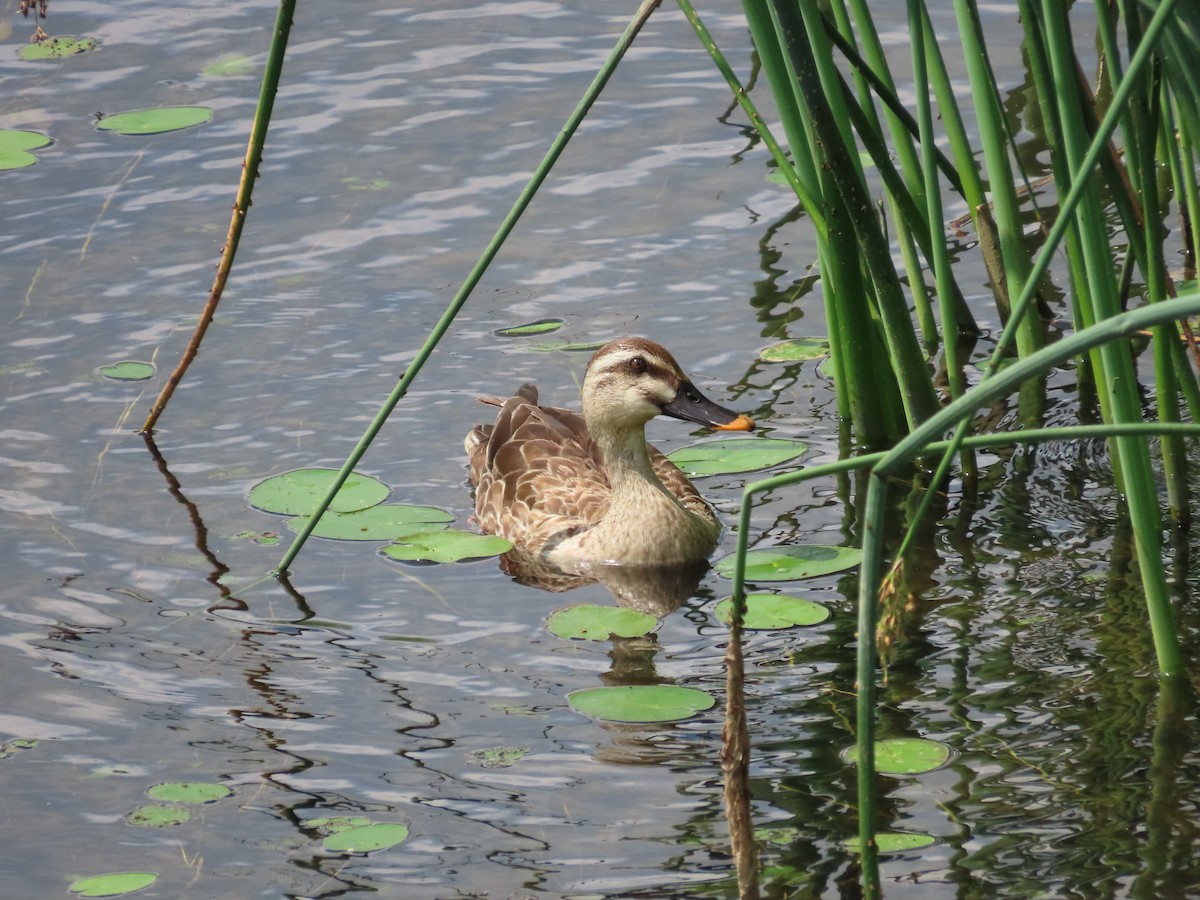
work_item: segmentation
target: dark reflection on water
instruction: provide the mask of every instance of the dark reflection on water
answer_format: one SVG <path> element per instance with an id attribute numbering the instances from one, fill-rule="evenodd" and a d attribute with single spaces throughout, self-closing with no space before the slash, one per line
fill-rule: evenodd
<path id="1" fill-rule="evenodd" d="M 145 896 L 730 896 L 734 888 L 720 801 L 719 711 L 663 727 L 604 726 L 569 711 L 566 694 L 596 684 L 677 683 L 723 694 L 724 629 L 712 613 L 730 585 L 709 571 L 654 608 L 663 621 L 650 638 L 588 643 L 554 639 L 543 619 L 564 602 L 614 602 L 606 585 L 579 585 L 566 597 L 518 585 L 492 561 L 444 567 L 398 567 L 364 545 L 311 540 L 286 584 L 267 579 L 290 536 L 283 521 L 248 508 L 249 486 L 287 468 L 340 464 L 487 239 L 624 23 L 605 3 L 359 4 L 351 15 L 301 3 L 256 200 L 230 289 L 200 358 L 172 402 L 153 445 L 131 433 L 178 354 L 210 283 L 257 93 L 257 76 L 204 76 L 203 67 L 228 53 L 261 61 L 275 6 L 255 0 L 241 5 L 72 4 L 51 8 L 51 30 L 97 36 L 99 51 L 40 67 L 0 60 L 7 82 L 0 127 L 40 129 L 56 139 L 33 168 L 1 175 L 0 502 L 0 683 L 6 684 L 0 775 L 9 827 L 0 867 L 7 897 L 59 897 L 69 875 L 149 868 L 162 878 Z M 935 737 L 957 752 L 942 771 L 880 781 L 887 827 L 935 835 L 936 845 L 886 859 L 887 896 L 1183 896 L 1198 884 L 1195 732 L 1173 730 L 1160 698 L 1138 585 L 1102 451 L 1058 444 L 1029 454 L 981 456 L 983 489 L 972 506 L 955 489 L 906 574 L 914 600 L 899 618 L 880 722 L 884 735 Z M 466 526 L 471 512 L 460 441 L 478 414 L 473 398 L 535 379 L 548 403 L 574 404 L 586 356 L 537 352 L 531 340 L 496 341 L 494 329 L 556 315 L 570 341 L 637 332 L 666 342 L 713 398 L 750 411 L 768 433 L 806 438 L 811 462 L 837 456 L 839 435 L 828 379 L 813 366 L 754 363 L 760 346 L 824 332 L 814 248 L 785 194 L 765 181 L 766 162 L 678 12 L 660 9 L 554 176 L 364 463 L 401 501 L 446 506 Z M 785 586 L 833 610 L 821 627 L 747 636 L 753 790 L 770 896 L 855 896 L 853 769 L 840 754 L 853 738 L 854 577 Z M 853 478 L 772 493 L 752 514 L 756 540 L 854 541 L 857 527 Z M 236 792 L 177 828 L 151 832 L 126 823 L 154 783 L 179 780 L 223 782 Z M 173 135 L 128 139 L 95 131 L 91 114 L 186 102 L 213 106 L 213 123 Z M 405 822 L 413 833 L 398 849 L 349 859 L 322 851 L 316 820 L 337 815 Z M 750 69 L 744 24 L 735 10 L 704 14 L 737 65 Z M 131 386 L 98 377 L 97 367 L 121 359 L 154 360 L 159 376 Z M 1190 657 L 1197 643 L 1186 551 L 1175 586 Z M 742 479 L 712 477 L 701 486 L 732 524 Z M 676 427 L 652 427 L 652 441 L 672 449 L 691 440 Z M 1073 399 L 1069 385 L 1054 385 L 1050 418 Z M 1012 11 L 987 9 L 987 27 L 1012 27 Z M 888 45 L 906 53 L 900 8 Z M 1002 73 L 1020 57 L 997 52 Z"/>

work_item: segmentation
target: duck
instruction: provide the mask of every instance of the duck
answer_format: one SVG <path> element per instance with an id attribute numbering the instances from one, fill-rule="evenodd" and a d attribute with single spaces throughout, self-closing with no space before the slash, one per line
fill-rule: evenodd
<path id="1" fill-rule="evenodd" d="M 475 520 L 483 531 L 504 537 L 514 545 L 514 553 L 566 572 L 580 572 L 596 566 L 684 566 L 707 560 L 719 541 L 721 526 L 718 517 L 684 473 L 645 439 L 645 425 L 660 414 L 721 431 L 752 431 L 752 419 L 708 400 L 690 381 L 672 355 L 662 345 L 641 337 L 626 337 L 601 345 L 586 366 L 581 392 L 583 413 L 539 405 L 537 387 L 525 383 L 510 398 L 479 398 L 500 408 L 494 423 L 474 426 L 465 439 L 470 481 L 475 493 Z"/>

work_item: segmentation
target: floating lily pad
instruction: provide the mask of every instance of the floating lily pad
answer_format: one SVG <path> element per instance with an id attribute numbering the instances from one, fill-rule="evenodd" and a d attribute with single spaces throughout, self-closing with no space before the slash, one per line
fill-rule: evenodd
<path id="1" fill-rule="evenodd" d="M 552 318 L 539 320 L 521 325 L 495 330 L 494 335 L 502 337 L 515 337 L 550 333 L 559 329 L 565 324 L 563 319 Z"/>
<path id="2" fill-rule="evenodd" d="M 35 749 L 40 743 L 38 739 L 26 738 L 16 738 L 0 743 L 0 760 L 9 758 L 25 751 Z"/>
<path id="3" fill-rule="evenodd" d="M 713 707 L 717 701 L 710 694 L 698 689 L 662 684 L 591 688 L 577 691 L 568 694 L 568 703 L 573 709 L 588 716 L 609 721 L 631 723 L 652 723 L 682 720 Z"/>
<path id="4" fill-rule="evenodd" d="M 139 891 L 155 883 L 158 878 L 158 874 L 147 872 L 120 872 L 87 877 L 72 882 L 67 889 L 85 898 L 102 898 L 122 896 Z"/>
<path id="5" fill-rule="evenodd" d="M 162 107 L 149 109 L 135 110 L 103 117 L 96 126 L 102 130 L 107 130 L 124 135 L 147 135 L 175 131 L 199 125 L 212 119 L 213 111 L 206 107 Z"/>
<path id="6" fill-rule="evenodd" d="M 581 604 L 562 608 L 553 613 L 547 621 L 547 627 L 555 635 L 562 638 L 577 638 L 591 640 L 607 640 L 614 635 L 621 637 L 632 637 L 648 634 L 659 622 L 656 617 L 636 610 L 618 607 L 586 604 Z"/>
<path id="7" fill-rule="evenodd" d="M 239 54 L 228 54 L 203 67 L 202 74 L 209 77 L 233 77 L 253 74 L 256 70 L 257 66 L 250 57 Z"/>
<path id="8" fill-rule="evenodd" d="M 51 139 L 42 133 L 18 130 L 0 130 L 0 171 L 17 169 L 31 166 L 37 162 L 37 157 L 27 151 L 39 148 L 51 143 Z"/>
<path id="9" fill-rule="evenodd" d="M 606 341 L 597 340 L 595 341 L 574 342 L 560 341 L 552 341 L 540 342 L 529 345 L 532 350 L 543 352 L 565 351 L 570 352 L 593 351 L 604 345 Z"/>
<path id="10" fill-rule="evenodd" d="M 112 380 L 127 381 L 138 381 L 150 379 L 156 373 L 156 367 L 151 363 L 129 360 L 103 366 L 98 370 L 101 375 Z"/>
<path id="11" fill-rule="evenodd" d="M 52 143 L 51 138 L 42 133 L 23 130 L 0 130 L 0 151 L 15 150 L 31 150 L 40 148 Z"/>
<path id="12" fill-rule="evenodd" d="M 455 518 L 450 513 L 435 507 L 394 504 L 382 504 L 365 509 L 349 512 L 328 512 L 323 515 L 312 532 L 314 536 L 342 540 L 393 541 L 405 535 L 432 531 L 445 527 Z M 287 521 L 287 528 L 298 533 L 308 522 L 309 516 L 301 516 Z"/>
<path id="13" fill-rule="evenodd" d="M 778 581 L 799 580 L 855 568 L 861 561 L 862 554 L 860 549 L 830 545 L 802 544 L 747 551 L 745 577 L 749 581 Z M 719 560 L 714 567 L 719 574 L 728 578 L 733 577 L 736 555 L 730 555 Z"/>
<path id="14" fill-rule="evenodd" d="M 37 161 L 37 157 L 30 153 L 20 150 L 0 150 L 0 171 L 6 171 L 24 168 L 34 165 Z"/>
<path id="15" fill-rule="evenodd" d="M 372 820 L 366 817 L 357 816 L 351 817 L 345 816 L 339 817 L 324 817 L 307 820 L 304 824 L 330 834 L 356 827 L 360 827 L 372 824 Z"/>
<path id="16" fill-rule="evenodd" d="M 133 826 L 143 828 L 164 828 L 176 826 L 185 823 L 191 819 L 193 814 L 189 809 L 174 806 L 156 805 L 143 805 L 135 809 L 126 816 L 126 820 Z"/>
<path id="17" fill-rule="evenodd" d="M 93 38 L 70 36 L 59 36 L 43 41 L 26 44 L 18 53 L 20 58 L 27 61 L 35 61 L 49 59 L 56 59 L 89 51 L 95 48 L 97 42 Z"/>
<path id="18" fill-rule="evenodd" d="M 807 444 L 794 440 L 750 437 L 714 440 L 682 448 L 669 454 L 668 458 L 690 476 L 697 476 L 738 473 L 752 471 L 777 465 L 800 456 L 807 450 Z"/>
<path id="19" fill-rule="evenodd" d="M 783 629 L 798 626 L 812 626 L 824 621 L 829 617 L 830 613 L 826 607 L 804 598 L 778 594 L 761 593 L 746 595 L 746 608 L 743 624 L 748 629 Z M 733 598 L 728 598 L 719 602 L 714 612 L 720 620 L 728 624 L 732 619 Z"/>
<path id="20" fill-rule="evenodd" d="M 511 542 L 501 537 L 448 529 L 443 531 L 430 531 L 407 535 L 400 541 L 382 548 L 381 552 L 391 558 L 399 561 L 449 563 L 500 555 L 513 548 Z"/>
<path id="21" fill-rule="evenodd" d="M 409 834 L 407 826 L 397 823 L 377 823 L 340 830 L 326 838 L 322 845 L 327 852 L 338 853 L 367 853 L 392 847 L 406 840 Z"/>
<path id="22" fill-rule="evenodd" d="M 830 352 L 829 340 L 822 338 L 805 338 L 785 341 L 765 348 L 758 354 L 760 359 L 767 362 L 796 362 L 827 357 Z"/>
<path id="23" fill-rule="evenodd" d="M 147 794 L 154 799 L 164 802 L 199 804 L 214 802 L 230 795 L 232 791 L 224 785 L 204 782 L 169 782 L 155 785 L 148 789 Z"/>
<path id="24" fill-rule="evenodd" d="M 891 738 L 875 742 L 875 767 L 877 772 L 885 774 L 916 774 L 931 771 L 945 764 L 952 757 L 950 748 L 939 742 L 922 738 Z M 858 759 L 857 747 L 850 747 L 844 753 L 844 758 L 853 764 Z"/>
<path id="25" fill-rule="evenodd" d="M 529 747 L 494 747 L 475 751 L 470 755 L 473 761 L 486 768 L 507 768 L 513 766 L 529 753 Z"/>
<path id="26" fill-rule="evenodd" d="M 935 839 L 932 835 L 898 832 L 876 833 L 875 838 L 876 847 L 879 853 L 895 853 L 924 848 L 935 843 Z M 857 837 L 845 839 L 842 843 L 845 848 L 856 853 L 860 851 L 861 843 Z"/>
<path id="27" fill-rule="evenodd" d="M 286 472 L 264 480 L 252 488 L 248 499 L 253 506 L 266 512 L 282 515 L 309 515 L 316 507 L 336 478 L 337 470 L 320 468 L 306 468 Z M 390 488 L 375 478 L 352 472 L 333 499 L 329 510 L 336 512 L 349 512 L 375 506 L 383 502 L 390 493 Z"/>

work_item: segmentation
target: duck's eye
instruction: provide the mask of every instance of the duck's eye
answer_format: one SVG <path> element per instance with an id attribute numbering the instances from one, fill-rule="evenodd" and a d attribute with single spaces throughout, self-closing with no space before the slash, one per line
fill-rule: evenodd
<path id="1" fill-rule="evenodd" d="M 644 358 L 640 356 L 636 356 L 630 360 L 629 365 L 632 372 L 639 374 L 644 373 L 647 369 L 647 364 Z"/>

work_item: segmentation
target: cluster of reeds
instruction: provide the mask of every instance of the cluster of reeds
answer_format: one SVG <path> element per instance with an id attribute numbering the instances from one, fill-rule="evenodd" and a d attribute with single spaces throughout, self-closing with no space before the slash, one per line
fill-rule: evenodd
<path id="1" fill-rule="evenodd" d="M 919 457 L 942 455 L 932 481 L 939 485 L 957 457 L 969 478 L 972 446 L 1100 435 L 1110 440 L 1114 472 L 1132 528 L 1160 671 L 1182 675 L 1183 661 L 1169 600 L 1162 542 L 1165 510 L 1173 525 L 1187 524 L 1189 495 L 1184 437 L 1195 433 L 1200 394 L 1187 349 L 1195 343 L 1186 319 L 1200 308 L 1193 284 L 1181 300 L 1168 258 L 1192 259 L 1198 230 L 1197 147 L 1200 100 L 1200 7 L 1174 0 L 1112 0 L 1074 10 L 1060 0 L 1017 0 L 1013 30 L 1020 29 L 1052 175 L 1036 187 L 1023 167 L 974 0 L 954 0 L 957 33 L 937 35 L 924 0 L 907 0 L 912 70 L 890 70 L 867 0 L 742 0 L 754 43 L 774 100 L 785 142 L 776 141 L 687 0 L 678 0 L 799 197 L 815 233 L 840 411 L 860 446 L 894 449 L 745 486 L 738 552 L 747 548 L 750 507 L 760 493 L 850 467 L 871 468 L 863 511 L 863 564 L 860 583 L 858 740 L 862 847 L 872 847 L 875 634 L 885 550 L 882 529 L 888 475 Z M 981 382 L 967 390 L 959 339 L 977 332 L 947 251 L 946 197 L 966 205 L 988 273 L 1003 331 Z M 1101 425 L 1043 428 L 1044 376 L 1063 363 L 1074 363 L 1083 386 L 1080 419 Z M 1048 347 L 1038 293 L 1059 253 L 1074 334 Z M 1016 394 L 1023 431 L 968 437 L 976 409 Z M 960 54 L 969 80 L 969 97 L 956 93 L 948 75 L 947 47 Z M 1096 52 L 1090 78 L 1076 50 L 1083 17 Z M 1161 454 L 1166 501 L 1162 504 L 1152 468 L 1152 440 Z M 872 857 L 864 856 L 864 882 L 869 894 L 879 889 Z M 934 369 L 944 371 L 949 403 L 939 410 Z M 909 109 L 901 101 L 896 84 L 911 84 L 915 103 Z M 734 598 L 743 596 L 740 565 Z"/>

